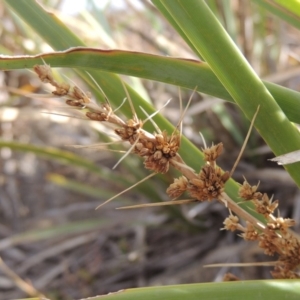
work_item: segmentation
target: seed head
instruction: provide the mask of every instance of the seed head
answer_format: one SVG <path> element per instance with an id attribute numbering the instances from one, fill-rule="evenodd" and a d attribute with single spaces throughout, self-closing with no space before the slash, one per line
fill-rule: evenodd
<path id="1" fill-rule="evenodd" d="M 272 230 L 279 230 L 283 233 L 286 233 L 288 228 L 294 226 L 296 222 L 295 221 L 295 220 L 287 218 L 288 219 L 281 218 L 283 217 L 279 217 L 274 220 L 271 220 L 273 221 L 267 223 L 267 227 Z"/>
<path id="2" fill-rule="evenodd" d="M 260 199 L 262 195 L 260 192 L 257 192 L 258 186 L 259 185 L 253 186 L 251 186 L 246 180 L 242 183 L 244 184 L 239 188 L 239 196 L 244 199 L 247 200 Z"/>
<path id="3" fill-rule="evenodd" d="M 184 176 L 182 176 L 178 178 L 175 178 L 173 183 L 170 185 L 166 191 L 169 197 L 173 199 L 175 199 L 181 195 L 182 195 L 182 193 L 186 191 L 188 183 L 188 181 L 186 177 Z"/>
<path id="4" fill-rule="evenodd" d="M 54 79 L 51 68 L 49 65 L 35 65 L 33 69 L 37 74 L 42 82 L 45 83 L 49 83 L 57 89 L 51 93 L 55 94 L 53 95 L 60 96 L 64 96 L 68 94 L 69 93 L 70 85 L 67 83 L 57 83 Z"/>
<path id="5" fill-rule="evenodd" d="M 159 158 L 157 154 L 156 156 L 153 154 L 145 158 L 144 165 L 146 169 L 152 170 L 157 173 L 162 173 L 162 174 L 166 173 L 169 169 L 169 159 L 164 156 L 162 156 Z"/>
<path id="6" fill-rule="evenodd" d="M 63 83 L 65 82 L 61 83 L 60 83 L 56 85 L 56 90 L 52 92 L 54 95 L 59 96 L 63 96 L 68 95 L 70 89 L 70 85 L 67 83 Z"/>
<path id="7" fill-rule="evenodd" d="M 132 144 L 134 144 L 135 141 L 136 143 L 136 138 L 138 138 L 138 133 L 142 126 L 142 121 L 139 121 L 137 122 L 132 119 L 129 119 L 123 127 L 115 130 L 116 134 L 120 136 L 122 140 L 127 141 L 128 141 Z"/>
<path id="8" fill-rule="evenodd" d="M 254 203 L 256 210 L 258 213 L 262 214 L 267 217 L 268 216 L 271 214 L 273 214 L 274 210 L 277 208 L 278 204 L 278 200 L 272 202 L 272 197 L 270 200 L 268 196 L 268 195 L 264 193 L 260 201 L 260 199 L 255 200 Z"/>
<path id="9" fill-rule="evenodd" d="M 235 275 L 231 273 L 227 273 L 223 276 L 223 280 L 224 282 L 231 281 L 239 281 L 240 279 Z"/>
<path id="10" fill-rule="evenodd" d="M 239 225 L 239 219 L 238 217 L 231 214 L 230 213 L 229 217 L 226 218 L 223 223 L 224 224 L 224 228 L 223 229 L 232 231 L 236 231 L 238 229 Z"/>
<path id="11" fill-rule="evenodd" d="M 190 180 L 188 187 L 188 191 L 192 197 L 198 200 L 202 201 L 206 200 L 210 201 L 219 197 L 224 190 L 224 185 L 228 178 L 228 172 L 223 173 L 219 167 L 214 167 L 208 164 L 202 168 L 202 169 L 197 177 Z"/>
<path id="12" fill-rule="evenodd" d="M 95 112 L 87 112 L 86 115 L 89 119 L 96 121 L 107 121 L 107 115 L 103 113 Z"/>
<path id="13" fill-rule="evenodd" d="M 259 234 L 257 230 L 255 228 L 252 223 L 248 222 L 246 222 L 246 226 L 247 225 L 244 232 L 241 235 L 242 238 L 244 238 L 244 240 L 248 240 L 250 241 L 257 240 L 259 236 Z"/>
<path id="14" fill-rule="evenodd" d="M 300 278 L 299 274 L 298 274 L 294 271 L 288 268 L 284 265 L 283 266 L 279 264 L 278 264 L 272 272 L 271 270 L 271 275 L 276 279 L 296 279 Z"/>
<path id="15" fill-rule="evenodd" d="M 54 81 L 54 79 L 52 73 L 51 67 L 48 65 L 35 65 L 33 68 L 33 69 L 36 73 L 40 79 L 43 83 L 53 83 Z"/>
<path id="16" fill-rule="evenodd" d="M 220 156 L 223 150 L 223 145 L 224 144 L 220 143 L 216 145 L 214 145 L 209 148 L 201 149 L 203 150 L 204 158 L 205 161 L 210 163 L 211 164 L 215 163 L 216 159 Z"/>
<path id="17" fill-rule="evenodd" d="M 91 101 L 91 96 L 86 93 L 84 93 L 81 89 L 76 86 L 74 86 L 69 94 L 72 98 L 79 101 L 80 103 L 85 104 L 92 102 Z"/>
<path id="18" fill-rule="evenodd" d="M 263 249 L 264 249 L 264 253 L 267 255 L 272 256 L 279 251 L 278 250 L 278 249 L 274 242 L 278 237 L 274 231 L 266 230 L 265 229 L 264 234 L 259 235 L 259 247 Z"/>

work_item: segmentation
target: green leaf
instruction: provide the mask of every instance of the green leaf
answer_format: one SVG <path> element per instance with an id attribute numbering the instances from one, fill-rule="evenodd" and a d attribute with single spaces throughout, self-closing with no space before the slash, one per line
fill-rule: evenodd
<path id="1" fill-rule="evenodd" d="M 97 219 L 94 220 L 92 219 L 82 221 L 72 222 L 54 226 L 47 228 L 32 230 L 17 234 L 11 236 L 0 241 L 0 250 L 3 250 L 13 246 L 26 243 L 30 243 L 35 241 L 65 236 L 73 234 L 77 234 L 87 232 L 94 230 L 98 230 L 104 226 L 108 225 L 111 220 L 101 218 L 101 220 Z"/>
<path id="2" fill-rule="evenodd" d="M 259 281 L 245 281 L 223 282 L 188 284 L 154 287 L 129 289 L 112 292 L 107 295 L 97 296 L 92 298 L 94 300 L 148 300 L 158 299 L 169 300 L 197 300 L 201 299 L 220 300 L 249 300 L 258 299 L 265 300 L 269 299 L 276 300 L 281 300 L 285 299 L 292 300 L 298 300 L 300 296 L 300 280 L 261 280 Z M 25 300 L 40 300 L 40 298 L 26 298 Z M 84 300 L 92 299 L 91 298 L 81 299 Z"/>
<path id="3" fill-rule="evenodd" d="M 0 140 L 0 148 L 7 147 L 11 149 L 16 151 L 20 151 L 31 152 L 35 154 L 51 160 L 56 160 L 62 163 L 78 167 L 82 167 L 91 172 L 103 176 L 107 174 L 107 170 L 99 168 L 96 164 L 81 157 L 74 154 L 74 153 L 57 149 L 52 147 L 40 147 L 30 144 L 24 144 L 16 142 L 12 142 Z"/>
<path id="4" fill-rule="evenodd" d="M 300 4 L 298 0 L 271 0 L 273 1 L 267 0 L 252 0 L 253 2 L 266 9 L 266 11 L 270 12 L 295 27 L 299 29 L 300 29 Z"/>
<path id="5" fill-rule="evenodd" d="M 86 70 L 100 70 L 159 81 L 179 86 L 193 90 L 197 85 L 197 91 L 232 102 L 234 102 L 233 99 L 209 67 L 207 63 L 189 59 L 175 58 L 166 57 L 137 52 L 114 50 L 105 50 L 89 48 L 82 48 L 78 47 L 61 52 L 57 52 L 33 56 L 5 57 L 0 55 L 0 68 L 8 70 L 17 69 L 32 68 L 35 64 L 40 64 L 44 61 L 54 67 L 76 68 Z M 292 122 L 300 123 L 300 111 L 294 108 L 300 105 L 300 93 L 269 82 L 263 82 L 267 87 L 281 108 Z"/>
<path id="6" fill-rule="evenodd" d="M 186 284 L 170 286 L 142 288 L 121 290 L 121 291 L 104 296 L 94 297 L 93 300 L 141 300 L 139 299 L 148 300 L 156 299 L 171 300 L 197 300 L 201 299 L 220 300 L 241 300 L 239 299 L 247 300 L 260 299 L 264 300 L 268 299 L 277 300 L 287 299 L 292 300 L 298 300 L 300 297 L 300 280 L 267 280 L 265 281 L 243 281 L 193 284 Z"/>
<path id="7" fill-rule="evenodd" d="M 101 184 L 101 188 L 96 188 L 80 182 L 72 180 L 58 174 L 51 173 L 47 176 L 47 180 L 48 180 L 57 185 L 63 188 L 73 191 L 77 193 L 81 193 L 93 197 L 99 197 L 101 194 L 101 198 L 108 199 L 114 196 L 117 193 L 110 188 L 112 187 L 106 187 L 106 184 Z M 135 191 L 139 191 L 142 195 L 146 195 L 150 198 L 156 199 L 156 201 L 160 198 L 158 192 L 154 189 L 149 189 L 149 183 L 145 183 L 147 184 L 142 184 L 136 187 Z M 126 185 L 131 184 L 130 180 L 124 180 L 124 176 L 114 176 L 117 175 L 113 172 L 111 172 L 109 177 L 107 178 L 107 182 L 114 182 L 114 184 L 121 184 L 124 190 Z M 126 197 L 126 196 L 122 195 L 117 199 L 122 201 L 122 206 L 132 204 L 132 199 Z M 125 185 L 124 181 L 127 183 Z"/>

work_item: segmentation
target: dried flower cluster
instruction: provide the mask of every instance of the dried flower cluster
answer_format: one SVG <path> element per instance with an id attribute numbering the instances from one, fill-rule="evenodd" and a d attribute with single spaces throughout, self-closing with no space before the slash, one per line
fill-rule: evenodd
<path id="1" fill-rule="evenodd" d="M 222 152 L 223 148 L 222 142 L 221 144 L 204 149 L 204 157 L 206 164 L 202 168 L 199 174 L 195 175 L 191 178 L 187 179 L 187 178 L 183 176 L 175 180 L 173 184 L 171 184 L 167 190 L 167 194 L 173 199 L 179 197 L 185 190 L 189 193 L 191 197 L 197 200 L 202 201 L 217 199 L 220 197 L 224 190 L 225 183 L 229 179 L 228 172 L 223 172 L 220 168 L 216 166 L 216 160 Z"/>
<path id="2" fill-rule="evenodd" d="M 66 98 L 66 104 L 77 108 L 86 109 L 85 116 L 89 119 L 96 121 L 107 122 L 116 125 L 115 133 L 124 141 L 128 141 L 133 147 L 133 152 L 144 158 L 144 164 L 146 168 L 155 172 L 156 173 L 166 173 L 169 169 L 171 160 L 177 156 L 176 161 L 181 161 L 178 152 L 180 145 L 180 138 L 179 133 L 175 132 L 169 136 L 166 131 L 151 134 L 142 129 L 143 125 L 143 121 L 139 120 L 134 112 L 133 114 L 133 118 L 125 122 L 114 113 L 108 101 L 100 105 L 92 102 L 91 97 L 76 86 L 72 88 L 66 83 L 59 84 L 54 79 L 49 65 L 37 65 L 33 68 L 43 83 L 49 83 L 57 89 L 52 93 L 57 96 L 62 96 Z"/>
<path id="3" fill-rule="evenodd" d="M 300 243 L 298 238 L 287 229 L 296 223 L 290 219 L 276 218 L 273 214 L 278 205 L 278 200 L 272 201 L 268 196 L 257 191 L 258 186 L 250 186 L 246 180 L 239 189 L 239 196 L 245 200 L 253 202 L 256 212 L 262 215 L 265 220 L 265 225 L 244 210 L 228 196 L 224 190 L 225 184 L 233 172 L 224 172 L 217 166 L 216 161 L 223 151 L 223 143 L 203 149 L 205 164 L 198 174 L 185 163 L 178 153 L 180 145 L 180 134 L 176 130 L 169 136 L 166 131 L 160 131 L 157 127 L 157 132 L 152 134 L 143 129 L 144 122 L 137 117 L 131 103 L 133 118 L 125 121 L 116 115 L 108 101 L 100 105 L 93 102 L 90 95 L 84 92 L 76 86 L 72 87 L 66 83 L 59 84 L 54 80 L 49 66 L 34 66 L 35 71 L 43 82 L 48 83 L 55 87 L 54 95 L 65 97 L 67 105 L 81 109 L 87 119 L 103 122 L 107 122 L 115 126 L 115 132 L 122 140 L 130 143 L 131 147 L 128 151 L 134 153 L 143 158 L 145 167 L 155 173 L 166 173 L 171 165 L 181 172 L 182 176 L 176 179 L 167 189 L 167 193 L 172 201 L 160 203 L 164 205 L 182 204 L 197 201 L 209 201 L 216 199 L 227 206 L 230 210 L 230 215 L 224 222 L 224 229 L 234 231 L 238 230 L 242 232 L 241 236 L 247 241 L 258 241 L 259 245 L 267 255 L 279 254 L 279 259 L 272 274 L 276 278 L 299 278 L 298 270 L 300 263 Z M 185 200 L 174 200 L 185 192 L 193 199 Z M 240 225 L 238 217 L 232 214 L 233 212 L 246 221 L 246 226 Z"/>
<path id="4" fill-rule="evenodd" d="M 243 184 L 240 188 L 238 195 L 246 201 L 252 201 L 255 207 L 256 212 L 262 215 L 266 221 L 266 225 L 262 228 L 258 228 L 254 224 L 247 222 L 245 227 L 238 223 L 239 219 L 235 216 L 234 219 L 231 217 L 227 218 L 224 223 L 224 228 L 231 231 L 239 230 L 243 232 L 241 235 L 245 240 L 254 241 L 258 241 L 259 247 L 263 249 L 266 255 L 274 256 L 275 254 L 279 255 L 279 258 L 275 265 L 275 269 L 271 272 L 273 277 L 278 279 L 283 278 L 299 278 L 300 252 L 300 243 L 296 236 L 289 232 L 288 228 L 295 225 L 295 221 L 291 219 L 285 219 L 281 217 L 276 218 L 273 214 L 278 205 L 278 200 L 273 202 L 268 196 L 257 191 L 258 186 L 252 186 L 245 180 Z"/>

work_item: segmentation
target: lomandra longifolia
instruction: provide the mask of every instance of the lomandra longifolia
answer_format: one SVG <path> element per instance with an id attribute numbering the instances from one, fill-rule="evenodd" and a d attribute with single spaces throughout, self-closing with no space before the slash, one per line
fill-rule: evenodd
<path id="1" fill-rule="evenodd" d="M 114 126 L 114 131 L 121 140 L 130 144 L 130 148 L 123 158 L 131 152 L 143 159 L 145 168 L 153 172 L 141 182 L 158 173 L 166 174 L 171 166 L 183 174 L 168 187 L 166 192 L 172 200 L 164 202 L 123 207 L 123 209 L 152 206 L 184 204 L 193 202 L 217 200 L 229 209 L 229 215 L 224 222 L 224 229 L 234 231 L 241 231 L 240 237 L 249 241 L 257 241 L 259 246 L 263 249 L 265 254 L 273 256 L 277 253 L 278 259 L 272 272 L 273 278 L 299 278 L 300 252 L 300 243 L 298 237 L 288 228 L 295 224 L 295 220 L 275 217 L 274 213 L 278 206 L 279 202 L 258 191 L 258 186 L 250 186 L 246 180 L 240 185 L 239 196 L 244 201 L 252 202 L 257 213 L 263 216 L 264 222 L 261 222 L 248 213 L 228 196 L 225 191 L 225 184 L 231 176 L 239 159 L 230 172 L 225 172 L 217 166 L 216 162 L 223 150 L 222 143 L 203 149 L 205 164 L 198 173 L 185 163 L 178 152 L 180 148 L 181 133 L 177 126 L 171 134 L 156 125 L 156 132 L 150 133 L 143 129 L 145 122 L 151 120 L 152 116 L 148 116 L 145 120 L 141 120 L 137 117 L 132 103 L 126 89 L 125 90 L 132 112 L 132 118 L 125 120 L 118 116 L 111 106 L 107 98 L 105 102 L 99 105 L 94 102 L 89 94 L 84 92 L 77 86 L 72 87 L 67 83 L 59 83 L 54 80 L 51 69 L 48 65 L 37 66 L 33 67 L 42 82 L 49 83 L 56 89 L 52 92 L 55 96 L 62 97 L 67 105 L 78 109 L 86 119 L 110 124 Z M 189 195 L 191 199 L 175 200 L 185 192 Z M 121 193 L 102 203 L 99 207 L 117 197 Z M 239 217 L 246 222 L 245 226 L 240 223 Z M 254 117 L 251 126 L 254 122 Z"/>

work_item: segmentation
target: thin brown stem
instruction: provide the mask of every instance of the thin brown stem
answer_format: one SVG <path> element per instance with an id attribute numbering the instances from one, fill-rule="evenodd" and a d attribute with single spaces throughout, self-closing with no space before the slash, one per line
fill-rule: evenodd
<path id="1" fill-rule="evenodd" d="M 245 140 L 238 156 L 236 160 L 232 169 L 229 174 L 229 179 L 232 176 L 239 162 L 244 151 L 250 136 L 255 120 L 260 108 L 260 106 L 259 105 L 253 117 L 247 134 Z"/>
<path id="2" fill-rule="evenodd" d="M 2 259 L 0 256 L 0 268 L 4 274 L 12 280 L 16 286 L 17 286 L 24 292 L 28 295 L 33 296 L 38 296 L 43 297 L 43 295 L 31 285 L 29 284 L 25 281 L 11 269 L 8 267 Z"/>

